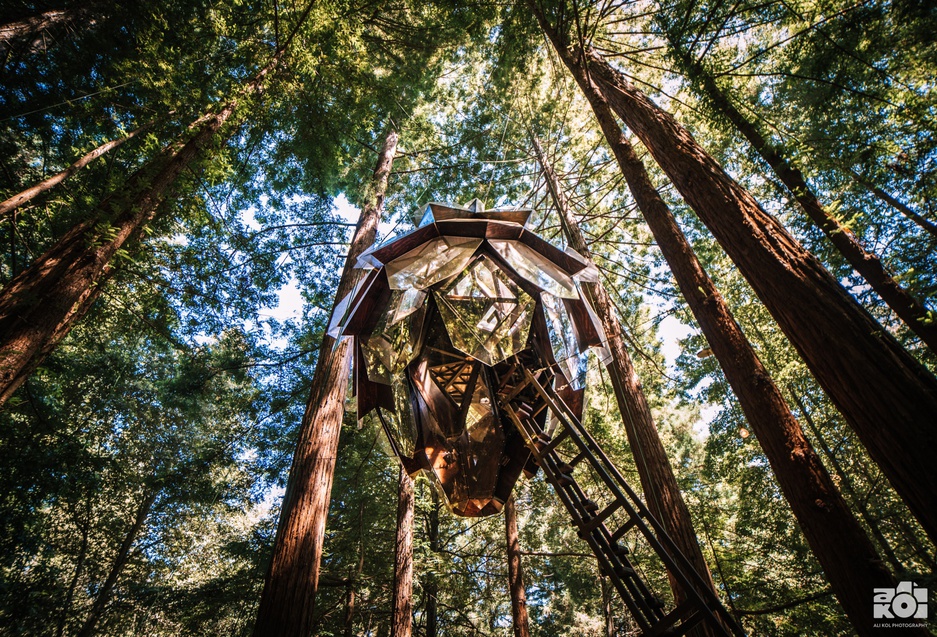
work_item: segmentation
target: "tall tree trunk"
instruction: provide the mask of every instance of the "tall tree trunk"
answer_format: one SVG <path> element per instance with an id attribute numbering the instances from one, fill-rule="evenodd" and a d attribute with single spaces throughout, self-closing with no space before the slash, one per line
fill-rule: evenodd
<path id="1" fill-rule="evenodd" d="M 414 494 L 413 481 L 401 465 L 399 475 L 397 522 L 394 570 L 392 632 L 392 637 L 410 637 L 412 632 L 412 600 Z"/>
<path id="2" fill-rule="evenodd" d="M 120 546 L 107 577 L 99 590 L 88 616 L 75 637 L 89 637 L 94 634 L 98 622 L 102 616 L 110 599 L 111 594 L 126 563 L 132 548 L 142 528 L 159 492 L 157 489 L 152 489 L 145 496 L 137 510 L 132 524 Z"/>
<path id="3" fill-rule="evenodd" d="M 24 190 L 0 203 L 0 218 L 4 217 L 14 210 L 66 180 L 94 160 L 136 136 L 141 132 L 151 127 L 154 123 L 149 123 L 131 132 L 119 139 L 108 141 L 89 152 L 77 160 L 64 170 Z"/>
<path id="4" fill-rule="evenodd" d="M 871 635 L 875 632 L 869 607 L 869 591 L 876 587 L 895 586 L 894 580 L 848 507 L 782 396 L 731 313 L 720 293 L 702 267 L 673 215 L 653 185 L 642 162 L 623 134 L 609 107 L 581 64 L 569 57 L 566 61 L 591 104 L 631 191 L 683 295 L 721 365 L 726 377 L 736 396 L 814 553 L 817 557 L 848 616 L 860 634 Z M 545 171 L 552 190 L 561 191 L 558 180 L 549 165 Z M 565 225 L 579 229 L 567 211 Z"/>
<path id="5" fill-rule="evenodd" d="M 508 566 L 509 586 L 512 607 L 513 627 L 515 637 L 529 637 L 530 634 L 522 567 L 521 556 L 518 539 L 518 533 L 517 516 L 514 497 L 512 494 L 505 503 L 504 510 L 506 533 L 506 545 Z"/>
<path id="6" fill-rule="evenodd" d="M 689 78 L 697 85 L 714 109 L 734 125 L 771 168 L 780 181 L 784 184 L 807 215 L 821 230 L 846 260 L 911 330 L 932 350 L 937 354 L 937 317 L 896 281 L 877 255 L 865 249 L 852 231 L 827 212 L 797 166 L 776 147 L 767 141 L 757 128 L 731 102 L 710 74 L 681 47 L 675 38 L 669 37 L 671 47 Z"/>
<path id="7" fill-rule="evenodd" d="M 129 196 L 111 195 L 102 201 L 91 218 L 75 226 L 29 267 L 12 280 L 0 293 L 0 407 L 4 403 L 84 314 L 113 272 L 112 259 L 138 239 L 180 174 L 194 162 L 211 143 L 242 100 L 261 91 L 267 77 L 278 66 L 295 34 L 314 4 L 312 0 L 292 33 L 264 67 L 242 87 L 241 93 L 216 112 L 204 115 L 189 127 L 195 131 L 187 142 L 172 146 L 134 173 L 122 191 L 133 193 Z"/>
<path id="8" fill-rule="evenodd" d="M 866 503 L 866 498 L 860 497 L 853 485 L 852 481 L 827 443 L 819 428 L 814 421 L 802 398 L 789 387 L 789 391 L 800 412 L 802 418 L 806 423 L 817 443 L 838 477 L 844 493 L 851 498 L 860 515 L 870 530 L 881 551 L 896 573 L 902 573 L 906 570 L 903 564 L 899 561 L 890 544 L 882 532 L 878 523 L 872 516 Z"/>
<path id="9" fill-rule="evenodd" d="M 28 39 L 33 40 L 39 37 L 40 33 L 51 28 L 68 23 L 75 17 L 75 12 L 69 8 L 50 10 L 21 19 L 5 23 L 0 26 L 0 45 L 11 47 L 14 42 Z"/>
<path id="10" fill-rule="evenodd" d="M 601 320 L 611 355 L 607 368 L 635 461 L 647 505 L 710 589 L 715 593 L 715 588 L 710 571 L 700 548 L 690 514 L 681 493 L 672 468 L 655 425 L 636 371 L 624 344 L 623 331 L 608 293 L 600 283 L 583 283 L 583 290 Z M 550 163 L 546 158 L 538 139 L 532 134 L 532 142 L 560 217 L 561 223 L 570 245 L 583 256 L 591 259 L 591 251 L 568 207 L 565 196 Z M 687 597 L 675 578 L 671 577 L 670 583 L 678 604 Z M 706 624 L 699 624 L 691 634 L 700 636 L 712 634 L 712 629 Z"/>
<path id="11" fill-rule="evenodd" d="M 937 472 L 932 470 L 933 457 L 937 457 L 937 429 L 932 425 L 937 408 L 937 380 L 867 313 L 830 273 L 709 156 L 684 128 L 647 98 L 594 51 L 583 52 L 589 72 L 614 111 L 640 139 L 743 274 L 820 383 L 932 539 L 937 542 L 937 511 L 933 494 L 937 492 Z"/>
<path id="12" fill-rule="evenodd" d="M 438 582 L 435 571 L 430 571 L 426 585 L 425 637 L 437 637 L 437 610 Z M 435 555 L 440 551 L 439 536 L 439 511 L 440 507 L 439 496 L 435 487 L 431 487 L 432 508 L 429 517 L 428 539 L 431 552 Z"/>
<path id="13" fill-rule="evenodd" d="M 325 527 L 329 504 L 349 371 L 349 339 L 336 340 L 324 334 L 311 386 L 310 396 L 301 425 L 281 514 L 271 563 L 262 595 L 253 634 L 257 637 L 306 637 L 311 630 Z M 374 241 L 383 208 L 388 179 L 398 140 L 397 132 L 389 128 L 379 155 L 370 190 L 372 198 L 362 211 L 351 243 L 335 298 L 339 300 L 351 292 L 361 272 L 353 268 L 358 258 Z"/>

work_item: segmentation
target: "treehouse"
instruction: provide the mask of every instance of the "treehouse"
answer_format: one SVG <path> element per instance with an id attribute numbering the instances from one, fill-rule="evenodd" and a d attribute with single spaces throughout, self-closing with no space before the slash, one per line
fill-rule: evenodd
<path id="1" fill-rule="evenodd" d="M 582 412 L 587 349 L 602 347 L 603 337 L 599 321 L 580 291 L 579 281 L 596 280 L 595 268 L 573 250 L 562 251 L 526 228 L 531 210 L 485 210 L 477 199 L 465 207 L 428 203 L 414 231 L 364 253 L 356 266 L 367 270 L 356 289 L 338 305 L 333 333 L 354 337 L 354 380 L 359 419 L 376 410 L 395 453 L 411 475 L 424 469 L 442 488 L 451 511 L 462 516 L 484 516 L 499 512 L 522 472 L 536 471 L 529 448 L 504 408 L 530 414 L 542 428 L 549 428 L 547 404 L 522 383 L 525 369 L 553 388 L 579 418 Z"/>
<path id="2" fill-rule="evenodd" d="M 702 621 L 718 635 L 742 634 L 719 600 L 581 423 L 588 349 L 594 349 L 607 362 L 602 326 L 581 288 L 597 280 L 595 267 L 575 252 L 557 248 L 526 228 L 531 210 L 485 210 L 477 199 L 465 207 L 427 203 L 415 231 L 364 252 L 356 267 L 366 270 L 355 288 L 337 304 L 329 334 L 354 338 L 354 381 L 359 419 L 375 411 L 395 453 L 411 476 L 424 470 L 440 487 L 452 513 L 472 518 L 499 513 L 521 474 L 542 471 L 631 613 L 645 635 L 683 634 Z M 688 598 L 669 613 L 630 561 L 626 537 L 636 534 L 643 537 Z M 600 486 L 582 487 L 574 473 L 591 473 Z"/>

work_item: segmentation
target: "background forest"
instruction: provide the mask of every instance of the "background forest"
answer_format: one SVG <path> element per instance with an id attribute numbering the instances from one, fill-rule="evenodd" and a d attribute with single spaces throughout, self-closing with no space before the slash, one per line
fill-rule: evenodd
<path id="1" fill-rule="evenodd" d="M 68 317 L 12 383 L 0 411 L 0 635 L 250 635 L 272 552 L 279 511 L 316 361 L 359 209 L 373 200 L 372 172 L 388 128 L 399 134 L 378 236 L 382 240 L 410 231 L 417 208 L 430 201 L 534 208 L 533 230 L 561 246 L 567 243 L 544 170 L 555 172 L 623 324 L 628 348 L 723 602 L 751 635 L 855 635 L 784 495 L 746 416 L 653 238 L 587 100 L 534 15 L 541 11 L 575 45 L 599 55 L 686 127 L 703 147 L 813 254 L 922 368 L 934 373 L 937 282 L 937 7 L 926 0 L 612 0 L 539 3 L 379 0 L 135 0 L 125 2 L 0 0 L 0 199 L 0 340 L 15 321 L 12 288 L 71 253 L 100 266 L 78 296 L 38 288 L 35 326 L 57 302 Z M 625 129 L 650 176 L 877 552 L 894 576 L 937 590 L 935 546 L 743 275 L 640 142 Z M 376 422 L 356 422 L 352 408 L 342 427 L 315 614 L 315 635 L 390 635 L 398 467 Z M 464 519 L 449 515 L 431 483 L 416 480 L 414 635 L 511 635 L 503 517 Z M 631 635 L 635 627 L 540 473 L 519 483 L 516 495 L 529 611 L 534 635 Z M 584 421 L 628 479 L 640 484 L 607 371 L 592 361 Z M 831 237 L 854 237 L 924 309 L 911 323 L 898 315 L 806 213 L 812 195 L 832 221 Z M 653 581 L 667 581 L 653 559 L 636 552 L 635 560 Z M 65 178 L 24 198 L 21 192 L 64 171 Z M 791 188 L 778 157 L 802 179 Z"/>

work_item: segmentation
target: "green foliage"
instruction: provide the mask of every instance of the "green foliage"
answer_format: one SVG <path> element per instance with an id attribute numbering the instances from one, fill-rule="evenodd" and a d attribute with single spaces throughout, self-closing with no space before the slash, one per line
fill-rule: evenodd
<path id="1" fill-rule="evenodd" d="M 85 6 L 72 24 L 3 50 L 0 90 L 0 196 L 9 197 L 99 145 L 152 122 L 151 128 L 4 220 L 0 280 L 6 284 L 77 223 L 92 222 L 102 242 L 114 231 L 107 218 L 90 218 L 102 199 L 128 197 L 128 177 L 171 144 L 186 140 L 195 119 L 231 100 L 295 28 L 297 39 L 260 93 L 243 100 L 228 126 L 183 174 L 142 236 L 115 259 L 116 273 L 89 314 L 0 412 L 0 635 L 74 635 L 87 619 L 141 507 L 154 495 L 97 625 L 97 634 L 248 635 L 274 538 L 278 509 L 322 334 L 325 330 L 351 230 L 334 205 L 340 193 L 357 206 L 368 204 L 375 153 L 389 125 L 401 133 L 382 235 L 409 231 L 412 213 L 429 200 L 534 207 L 532 230 L 562 245 L 561 227 L 529 140 L 536 133 L 563 185 L 627 332 L 630 350 L 719 589 L 751 635 L 845 635 L 851 632 L 736 402 L 639 215 L 584 98 L 551 51 L 525 3 L 317 1 L 301 25 L 301 4 L 159 0 L 145 3 L 9 3 L 9 20 L 57 6 Z M 588 44 L 607 54 L 692 131 L 705 147 L 836 274 L 879 320 L 928 366 L 936 363 L 806 222 L 766 167 L 699 91 L 699 71 L 686 65 L 687 51 L 780 151 L 795 159 L 827 207 L 932 306 L 937 283 L 934 235 L 875 192 L 875 187 L 935 222 L 934 9 L 920 0 L 852 4 L 834 0 L 771 3 L 638 0 L 626 3 L 546 3 L 545 11 L 571 43 Z M 934 550 L 732 264 L 649 162 L 652 177 L 800 420 L 853 510 L 898 576 L 933 582 Z M 356 423 L 349 413 L 341 437 L 316 615 L 316 635 L 389 635 L 397 471 L 375 422 Z M 422 476 L 416 484 L 414 632 L 425 635 L 433 595 L 439 635 L 511 635 L 502 517 L 470 521 L 449 515 L 432 484 Z M 538 636 L 605 635 L 607 616 L 597 564 L 542 476 L 520 482 L 517 493 L 530 619 Z M 592 361 L 585 423 L 629 480 L 638 485 L 634 461 L 605 371 Z M 647 548 L 629 537 L 636 562 L 656 590 L 667 595 L 667 577 Z M 289 317 L 274 311 L 285 290 L 299 290 L 303 307 Z M 617 597 L 609 606 L 617 636 L 635 630 Z M 662 347 L 661 324 L 686 325 L 690 335 Z"/>

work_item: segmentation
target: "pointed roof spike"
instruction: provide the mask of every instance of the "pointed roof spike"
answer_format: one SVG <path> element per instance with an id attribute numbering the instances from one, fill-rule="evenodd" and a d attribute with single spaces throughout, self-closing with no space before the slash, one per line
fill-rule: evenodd
<path id="1" fill-rule="evenodd" d="M 468 203 L 463 205 L 463 208 L 475 213 L 485 212 L 485 206 L 483 202 L 478 198 L 474 198 Z"/>

